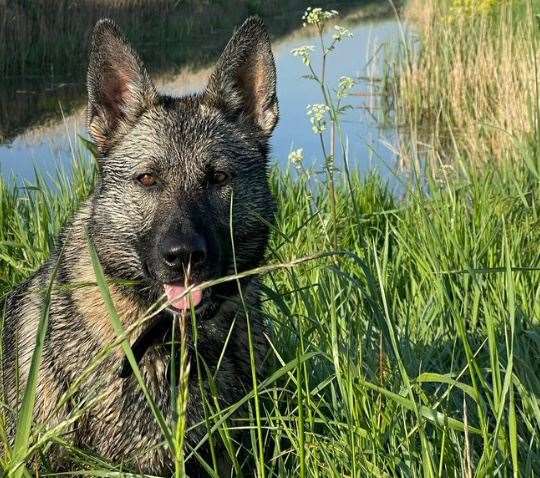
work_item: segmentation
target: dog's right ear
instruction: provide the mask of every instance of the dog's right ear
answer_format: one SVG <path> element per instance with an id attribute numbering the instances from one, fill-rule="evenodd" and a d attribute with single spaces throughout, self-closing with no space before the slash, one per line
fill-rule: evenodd
<path id="1" fill-rule="evenodd" d="M 126 41 L 114 22 L 108 19 L 98 21 L 94 29 L 91 40 L 89 65 L 87 77 L 88 99 L 88 129 L 101 154 L 105 154 L 115 139 L 129 129 L 144 110 L 150 106 L 157 98 L 157 93 L 139 57 Z"/>
<path id="2" fill-rule="evenodd" d="M 269 35 L 262 21 L 257 17 L 249 17 L 235 33 L 227 45 L 219 60 L 210 78 L 206 91 L 206 96 L 210 102 L 232 117 L 248 119 L 252 124 L 256 126 L 265 138 L 269 137 L 278 122 L 278 105 L 276 93 L 276 73 Z"/>

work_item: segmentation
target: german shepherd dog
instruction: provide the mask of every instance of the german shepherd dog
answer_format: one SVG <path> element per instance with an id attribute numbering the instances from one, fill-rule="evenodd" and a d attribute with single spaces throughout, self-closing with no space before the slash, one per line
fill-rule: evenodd
<path id="1" fill-rule="evenodd" d="M 276 208 L 268 184 L 268 140 L 278 120 L 275 67 L 268 34 L 260 19 L 249 18 L 235 33 L 222 53 L 203 93 L 180 97 L 158 94 L 142 62 L 111 19 L 100 20 L 93 31 L 87 79 L 88 95 L 88 129 L 98 151 L 98 177 L 94 191 L 62 231 L 50 260 L 8 296 L 4 305 L 3 356 L 3 382 L 8 410 L 8 433 L 13 437 L 34 348 L 39 321 L 48 303 L 48 323 L 37 387 L 35 422 L 48 428 L 61 425 L 62 439 L 71 446 L 135 472 L 166 476 L 174 469 L 174 460 L 150 408 L 119 346 L 96 366 L 96 356 L 117 339 L 106 304 L 99 289 L 88 243 L 92 244 L 109 284 L 114 305 L 125 329 L 138 322 L 152 304 L 166 297 L 168 306 L 153 319 L 140 326 L 130 339 L 145 384 L 170 426 L 174 423 L 176 406 L 171 397 L 171 323 L 179 315 L 195 316 L 196 346 L 201 365 L 195 373 L 194 333 L 187 337 L 191 370 L 188 387 L 186 447 L 189 452 L 208 432 L 204 424 L 204 398 L 210 395 L 210 380 L 198 381 L 196 375 L 213 376 L 218 402 L 223 408 L 241 399 L 252 387 L 252 369 L 248 344 L 251 333 L 256 373 L 261 373 L 267 349 L 266 326 L 260 311 L 259 282 L 255 275 L 197 291 L 199 283 L 254 268 L 263 260 Z M 63 445 L 46 452 L 51 468 L 59 470 L 76 466 Z M 200 457 L 210 456 L 201 446 L 198 460 L 190 459 L 185 468 L 192 477 L 201 474 Z M 230 463 L 222 449 L 220 477 L 226 475 Z M 60 399 L 79 382 L 69 400 Z M 53 284 L 49 302 L 43 291 Z M 90 370 L 85 379 L 80 379 L 83 370 Z"/>

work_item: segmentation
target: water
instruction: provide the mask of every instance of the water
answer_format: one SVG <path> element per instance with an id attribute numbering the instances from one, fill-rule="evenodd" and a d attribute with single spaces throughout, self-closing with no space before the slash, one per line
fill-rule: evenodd
<path id="1" fill-rule="evenodd" d="M 69 167 L 73 154 L 80 146 L 78 135 L 88 137 L 84 124 L 84 107 L 85 101 L 84 84 L 70 82 L 33 85 L 30 81 L 14 87 L 15 105 L 24 103 L 24 111 L 28 111 L 29 123 L 35 122 L 35 116 L 43 118 L 38 124 L 24 128 L 25 118 L 16 118 L 23 131 L 11 132 L 11 138 L 0 145 L 0 173 L 5 179 L 18 181 L 33 180 L 35 170 L 53 176 L 58 166 Z M 301 28 L 281 38 L 273 45 L 278 75 L 278 96 L 280 108 L 280 121 L 272 139 L 272 161 L 284 167 L 287 163 L 290 150 L 303 148 L 306 164 L 316 170 L 321 168 L 323 159 L 319 137 L 313 133 L 306 112 L 307 104 L 322 103 L 320 87 L 312 81 L 302 77 L 309 72 L 301 60 L 290 53 L 293 48 L 305 45 L 316 45 L 312 58 L 316 69 L 320 66 L 321 56 L 317 48 L 318 40 L 312 33 Z M 391 183 L 395 183 L 396 158 L 393 150 L 397 137 L 394 131 L 381 128 L 377 118 L 376 83 L 363 79 L 352 90 L 353 95 L 345 101 L 352 106 L 343 117 L 344 133 L 347 139 L 349 164 L 364 173 L 375 169 Z M 337 23 L 348 26 L 354 37 L 341 42 L 329 56 L 327 64 L 327 82 L 336 88 L 341 76 L 376 77 L 381 74 L 380 45 L 396 45 L 400 40 L 399 24 L 392 18 L 363 21 L 356 21 L 350 16 Z M 203 90 L 211 68 L 197 69 L 185 67 L 172 74 L 153 75 L 157 88 L 172 95 Z M 338 168 L 343 166 L 343 158 L 340 153 L 336 158 Z M 3 116 L 7 124 L 9 113 Z"/>

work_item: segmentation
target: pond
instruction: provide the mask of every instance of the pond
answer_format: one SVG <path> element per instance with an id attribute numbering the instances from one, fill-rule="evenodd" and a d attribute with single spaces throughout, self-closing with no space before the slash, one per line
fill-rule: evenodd
<path id="1" fill-rule="evenodd" d="M 0 175 L 10 182 L 32 181 L 36 170 L 52 178 L 58 167 L 69 168 L 73 157 L 81 146 L 77 135 L 88 137 L 84 123 L 85 85 L 80 76 L 79 79 L 17 78 L 1 83 L 3 106 L 0 117 L 4 124 L 0 129 L 3 139 L 0 145 Z M 329 56 L 327 64 L 327 82 L 335 87 L 342 75 L 360 78 L 346 101 L 351 105 L 343 117 L 344 133 L 347 139 L 348 158 L 351 168 L 356 166 L 363 174 L 375 169 L 392 184 L 396 184 L 396 161 L 394 147 L 398 138 L 394 130 L 381 127 L 378 120 L 377 79 L 382 73 L 382 47 L 396 45 L 401 41 L 401 28 L 391 11 L 386 15 L 366 13 L 365 7 L 350 8 L 336 23 L 349 27 L 354 37 L 342 41 Z M 281 166 L 287 165 L 290 151 L 302 147 L 307 165 L 320 170 L 323 159 L 318 136 L 313 133 L 306 111 L 307 104 L 322 103 L 320 86 L 305 77 L 308 72 L 301 59 L 292 55 L 290 50 L 303 45 L 317 45 L 315 32 L 301 27 L 301 12 L 296 14 L 298 28 L 276 38 L 273 47 L 278 73 L 278 95 L 280 110 L 280 121 L 272 139 L 272 161 Z M 185 64 L 164 72 L 150 67 L 151 74 L 159 90 L 171 94 L 178 95 L 203 90 L 215 58 L 211 58 L 206 65 Z M 311 58 L 317 69 L 322 58 L 316 47 Z M 329 40 L 334 27 L 330 27 L 325 37 Z M 337 166 L 342 165 L 343 158 L 337 157 Z"/>

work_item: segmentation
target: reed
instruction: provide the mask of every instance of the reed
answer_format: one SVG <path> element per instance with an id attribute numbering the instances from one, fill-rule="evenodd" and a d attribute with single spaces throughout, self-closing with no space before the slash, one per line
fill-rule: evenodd
<path id="1" fill-rule="evenodd" d="M 399 56 L 393 67 L 393 77 L 389 83 L 390 90 L 400 98 L 396 110 L 399 123 L 412 127 L 414 136 L 425 145 L 421 150 L 425 159 L 432 165 L 454 167 L 455 158 L 464 158 L 481 166 L 508 160 L 519 160 L 514 153 L 521 142 L 537 142 L 540 137 L 539 70 L 540 61 L 538 20 L 539 2 L 485 1 L 476 2 L 437 0 L 420 1 L 412 0 L 405 10 L 405 16 L 417 24 L 419 41 L 417 48 L 408 48 L 408 54 Z M 414 160 L 413 154 L 406 161 Z"/>

